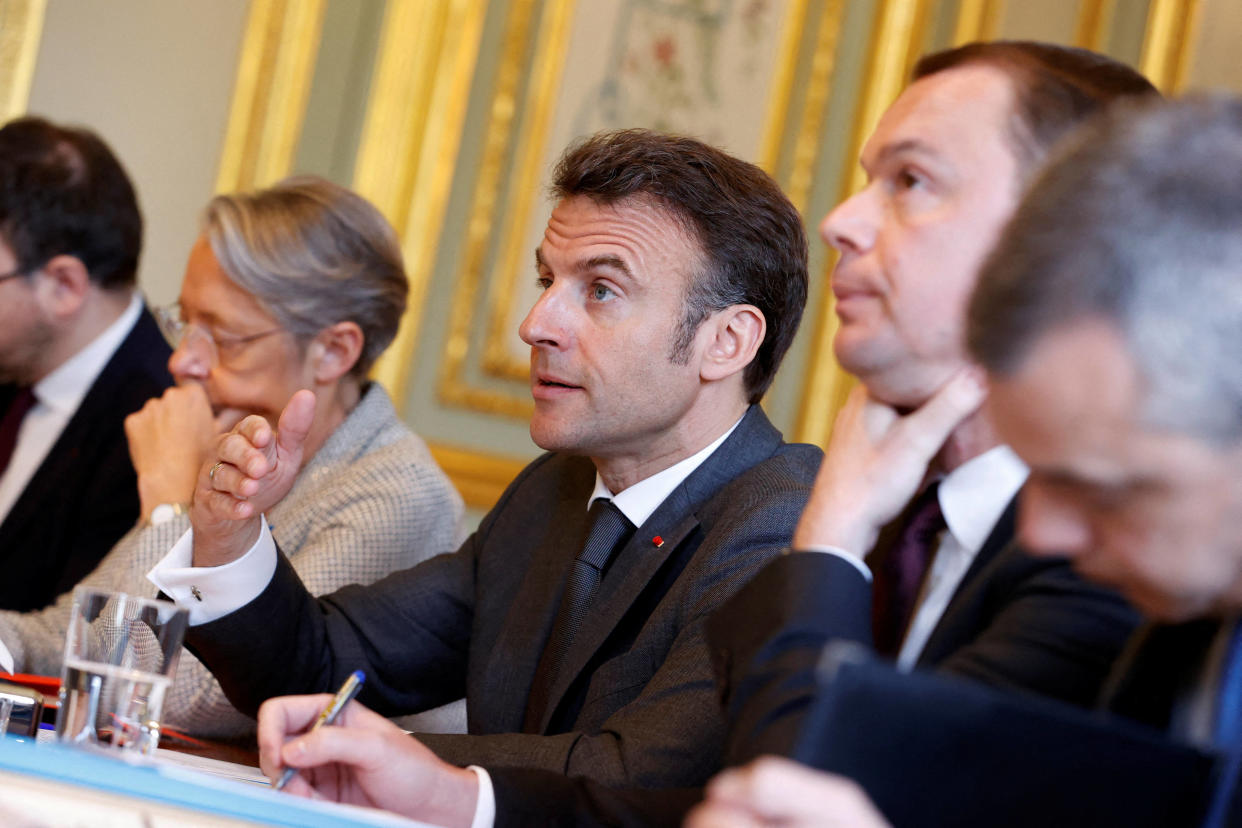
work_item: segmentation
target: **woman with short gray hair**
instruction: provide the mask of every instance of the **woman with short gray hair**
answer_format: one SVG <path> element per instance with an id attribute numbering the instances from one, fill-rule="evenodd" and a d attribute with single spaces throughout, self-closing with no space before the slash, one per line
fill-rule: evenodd
<path id="1" fill-rule="evenodd" d="M 350 583 L 367 583 L 459 545 L 462 502 L 421 441 L 399 420 L 385 391 L 365 377 L 375 360 L 393 340 L 405 308 L 407 284 L 397 237 L 380 213 L 360 196 L 320 178 L 299 176 L 258 192 L 216 196 L 205 210 L 202 233 L 191 251 L 177 306 L 157 313 L 174 350 L 168 365 L 178 384 L 127 420 L 126 429 L 138 481 L 142 519 L 81 583 L 146 596 L 156 592 L 144 576 L 190 526 L 186 512 L 201 468 L 220 435 L 252 413 L 275 423 L 294 392 L 308 388 L 316 397 L 316 409 L 298 477 L 290 493 L 266 514 L 272 533 L 309 590 L 320 595 Z M 233 736 L 253 730 L 254 722 L 233 709 L 208 671 L 185 651 L 164 708 L 167 723 L 198 735 Z M 31 613 L 0 612 L 0 635 L 22 671 L 57 675 L 73 597 L 67 593 L 46 609 Z M 415 722 L 419 730 L 462 729 L 461 709 Z"/>

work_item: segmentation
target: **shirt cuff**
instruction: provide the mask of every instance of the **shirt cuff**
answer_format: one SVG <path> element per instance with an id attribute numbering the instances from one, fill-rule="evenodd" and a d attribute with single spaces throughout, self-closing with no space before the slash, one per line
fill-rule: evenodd
<path id="1" fill-rule="evenodd" d="M 474 816 L 470 828 L 494 828 L 496 808 L 494 791 L 489 773 L 480 766 L 470 765 L 467 769 L 473 771 L 478 778 L 479 787 Z"/>
<path id="2" fill-rule="evenodd" d="M 239 609 L 258 597 L 273 577 L 277 561 L 276 547 L 265 517 L 261 521 L 261 532 L 257 541 L 241 558 L 224 565 L 212 567 L 192 567 L 193 529 L 186 531 L 165 557 L 147 573 L 147 578 L 180 606 L 189 610 L 189 622 L 192 626 L 214 621 Z"/>
<path id="3" fill-rule="evenodd" d="M 872 582 L 873 576 L 871 571 L 864 561 L 856 555 L 839 547 L 824 545 L 809 545 L 804 547 L 800 547 L 790 551 L 799 552 L 822 553 L 834 555 L 851 563 L 869 583 Z"/>

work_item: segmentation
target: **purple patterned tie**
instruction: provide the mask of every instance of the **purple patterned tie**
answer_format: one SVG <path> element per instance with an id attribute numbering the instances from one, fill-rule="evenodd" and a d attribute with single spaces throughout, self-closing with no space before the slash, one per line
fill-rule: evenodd
<path id="1" fill-rule="evenodd" d="M 3 417 L 0 417 L 0 478 L 4 475 L 7 469 L 16 444 L 18 432 L 25 416 L 37 401 L 31 387 L 23 387 L 18 389 Z"/>
<path id="2" fill-rule="evenodd" d="M 939 482 L 934 482 L 917 498 L 907 512 L 907 519 L 898 538 L 874 573 L 872 615 L 873 633 L 876 651 L 894 657 L 899 651 L 912 617 L 922 583 L 925 578 L 938 544 L 938 540 L 946 525 L 937 496 Z"/>

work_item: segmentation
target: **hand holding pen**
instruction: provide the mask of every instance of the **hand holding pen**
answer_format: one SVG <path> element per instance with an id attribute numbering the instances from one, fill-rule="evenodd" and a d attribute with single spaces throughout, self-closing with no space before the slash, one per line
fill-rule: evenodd
<path id="1" fill-rule="evenodd" d="M 286 793 L 382 809 L 443 826 L 470 826 L 478 796 L 479 779 L 473 771 L 444 763 L 415 737 L 360 704 L 343 704 L 333 727 L 315 726 L 335 697 L 324 695 L 274 697 L 263 704 L 257 718 L 261 768 L 270 779 L 290 775 Z"/>
<path id="2" fill-rule="evenodd" d="M 365 674 L 360 670 L 355 670 L 347 678 L 341 687 L 316 719 L 309 732 L 313 733 L 325 725 L 332 725 L 346 704 L 355 697 L 360 690 L 365 680 Z M 280 778 L 274 786 L 276 790 L 282 790 L 290 781 L 298 770 L 293 767 L 286 767 Z"/>

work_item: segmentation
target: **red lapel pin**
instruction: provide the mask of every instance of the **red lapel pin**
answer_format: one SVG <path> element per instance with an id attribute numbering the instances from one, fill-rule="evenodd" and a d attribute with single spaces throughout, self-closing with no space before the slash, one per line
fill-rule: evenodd
<path id="1" fill-rule="evenodd" d="M 652 542 L 654 546 L 658 548 L 663 546 L 664 542 L 663 537 L 657 535 L 652 538 Z"/>

